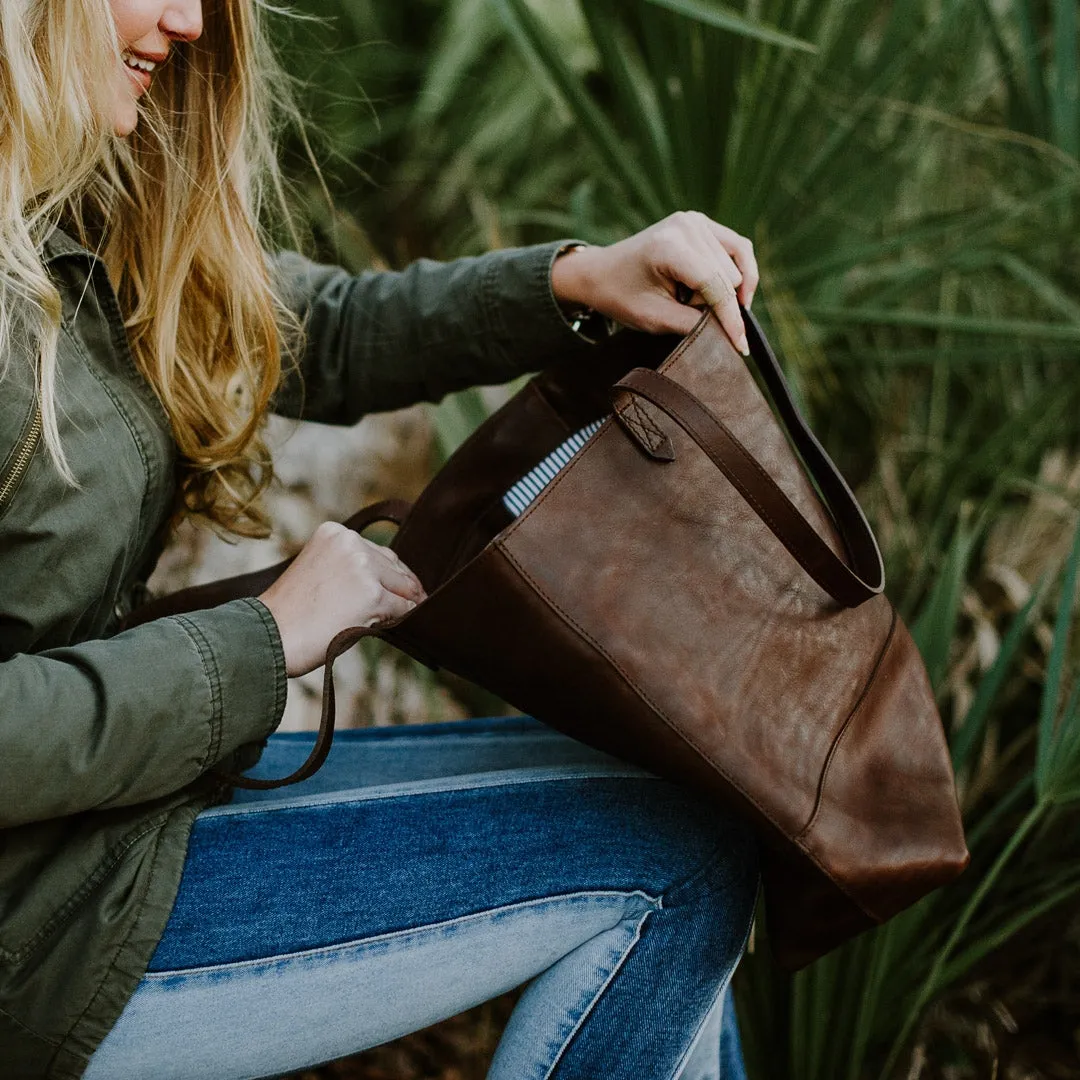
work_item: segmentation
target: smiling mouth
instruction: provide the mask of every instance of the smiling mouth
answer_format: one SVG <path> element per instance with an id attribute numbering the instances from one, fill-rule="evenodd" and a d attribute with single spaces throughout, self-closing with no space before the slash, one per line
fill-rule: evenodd
<path id="1" fill-rule="evenodd" d="M 151 75 L 158 65 L 157 61 L 152 60 L 145 58 L 127 50 L 122 52 L 121 56 L 125 64 L 133 69 L 144 71 Z"/>
<path id="2" fill-rule="evenodd" d="M 149 88 L 154 72 L 159 65 L 158 61 L 150 60 L 126 50 L 120 54 L 129 75 L 142 92 Z"/>

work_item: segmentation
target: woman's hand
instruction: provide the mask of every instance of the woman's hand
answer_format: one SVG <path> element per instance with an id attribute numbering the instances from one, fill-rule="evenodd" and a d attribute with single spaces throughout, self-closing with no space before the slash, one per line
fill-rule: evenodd
<path id="1" fill-rule="evenodd" d="M 272 613 L 278 626 L 289 677 L 301 675 L 323 665 L 328 644 L 336 634 L 352 626 L 372 626 L 403 616 L 427 597 L 422 584 L 391 550 L 368 541 L 340 524 L 326 521 L 318 529 L 278 580 L 259 597 Z"/>
<path id="2" fill-rule="evenodd" d="M 678 212 L 632 236 L 609 246 L 582 247 L 557 258 L 552 270 L 552 288 L 559 302 L 592 308 L 625 325 L 648 332 L 687 334 L 701 318 L 695 307 L 710 307 L 743 355 L 749 352 L 738 302 L 749 308 L 760 278 L 751 240 L 697 212 Z M 680 297 L 683 287 L 693 292 Z"/>

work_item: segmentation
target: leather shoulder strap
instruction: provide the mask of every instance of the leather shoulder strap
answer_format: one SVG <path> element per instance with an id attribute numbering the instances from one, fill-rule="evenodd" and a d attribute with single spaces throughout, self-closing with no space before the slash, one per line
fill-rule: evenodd
<path id="1" fill-rule="evenodd" d="M 883 591 L 884 569 L 875 538 L 850 490 L 795 408 L 777 364 L 770 386 L 782 415 L 788 420 L 793 439 L 829 501 L 843 538 L 854 564 L 849 568 L 811 526 L 766 471 L 715 414 L 692 393 L 664 375 L 646 368 L 635 368 L 616 384 L 612 392 L 627 391 L 645 398 L 675 421 L 706 453 L 812 579 L 843 606 L 854 607 Z"/>

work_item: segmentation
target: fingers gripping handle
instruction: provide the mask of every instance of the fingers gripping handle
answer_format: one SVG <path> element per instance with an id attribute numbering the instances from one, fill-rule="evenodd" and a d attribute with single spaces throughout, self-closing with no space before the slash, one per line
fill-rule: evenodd
<path id="1" fill-rule="evenodd" d="M 806 458 L 818 467 L 813 474 L 828 494 L 844 540 L 852 554 L 854 567 L 848 567 L 818 534 L 763 468 L 712 411 L 681 385 L 652 369 L 636 368 L 614 385 L 613 395 L 622 390 L 645 398 L 683 428 L 728 479 L 810 577 L 842 606 L 855 607 L 883 591 L 884 571 L 876 541 L 855 500 L 819 445 L 819 453 Z M 828 482 L 819 473 L 824 464 L 833 475 Z"/>
<path id="2" fill-rule="evenodd" d="M 299 768 L 285 778 L 271 779 L 256 779 L 233 773 L 219 772 L 221 779 L 234 786 L 247 789 L 268 790 L 291 785 L 309 778 L 322 766 L 332 746 L 336 720 L 336 702 L 333 668 L 337 658 L 363 638 L 377 635 L 402 621 L 398 620 L 375 627 L 354 627 L 343 630 L 332 639 L 328 647 L 325 661 L 322 709 L 319 728 L 311 754 Z M 377 522 L 389 521 L 401 525 L 411 509 L 411 504 L 401 500 L 387 500 L 370 505 L 342 523 L 358 534 Z M 271 580 L 275 580 L 288 565 L 289 560 L 271 569 L 276 572 Z M 228 586 L 229 580 L 218 584 Z"/>
<path id="3" fill-rule="evenodd" d="M 346 629 L 334 637 L 328 647 L 324 672 L 323 706 L 316 742 L 308 759 L 292 774 L 284 778 L 268 780 L 255 779 L 220 771 L 215 774 L 229 784 L 246 789 L 267 790 L 297 783 L 313 775 L 325 761 L 333 741 L 336 708 L 332 667 L 339 656 L 363 637 L 376 635 L 398 623 L 384 623 L 378 628 L 355 627 Z M 123 623 L 124 630 L 158 618 L 212 607 L 232 600 L 261 594 L 282 574 L 293 560 L 288 559 L 266 569 L 183 590 L 136 609 Z M 377 522 L 387 521 L 402 525 L 412 505 L 402 500 L 385 500 L 368 506 L 343 523 L 358 534 Z"/>
<path id="4" fill-rule="evenodd" d="M 232 600 L 260 595 L 277 580 L 293 561 L 289 558 L 264 569 L 184 589 L 150 602 L 135 609 L 122 621 L 120 629 L 125 630 L 159 618 L 213 607 Z M 343 524 L 358 534 L 373 524 L 385 521 L 401 525 L 411 509 L 411 504 L 402 500 L 384 500 L 371 505 L 346 520 Z"/>

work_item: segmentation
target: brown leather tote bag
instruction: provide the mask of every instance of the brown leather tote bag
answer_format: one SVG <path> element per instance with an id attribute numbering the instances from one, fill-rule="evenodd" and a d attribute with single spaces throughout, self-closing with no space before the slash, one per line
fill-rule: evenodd
<path id="1" fill-rule="evenodd" d="M 753 315 L 742 311 L 758 381 L 712 315 L 683 340 L 623 331 L 597 347 L 588 364 L 556 364 L 536 377 L 462 444 L 411 509 L 402 503 L 379 503 L 348 522 L 358 530 L 381 518 L 400 522 L 392 547 L 422 581 L 430 597 L 402 620 L 377 630 L 357 628 L 336 637 L 328 656 L 322 729 L 310 762 L 284 781 L 235 780 L 248 786 L 270 787 L 310 776 L 325 757 L 333 729 L 333 659 L 363 635 L 377 634 L 420 660 L 464 676 L 572 737 L 684 784 L 747 815 L 760 830 L 769 939 L 782 964 L 799 967 L 863 929 L 885 920 L 961 872 L 968 860 L 946 740 L 921 657 L 883 590 L 883 565 L 876 540 L 851 491 L 798 413 L 773 352 Z M 572 434 L 605 417 L 602 424 L 516 518 L 502 496 Z M 135 614 L 137 620 L 260 592 L 282 567 L 176 595 Z"/>

